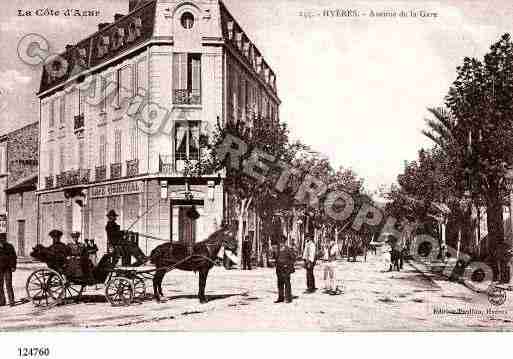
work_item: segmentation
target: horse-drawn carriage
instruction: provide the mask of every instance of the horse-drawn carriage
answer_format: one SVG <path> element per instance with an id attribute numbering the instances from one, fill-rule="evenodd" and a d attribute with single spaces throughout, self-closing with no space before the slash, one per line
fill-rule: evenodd
<path id="1" fill-rule="evenodd" d="M 113 254 L 107 253 L 101 258 L 96 266 L 90 268 L 90 271 L 77 270 L 81 265 L 76 263 L 80 258 L 56 258 L 52 251 L 41 245 L 37 245 L 31 253 L 32 257 L 46 264 L 48 268 L 36 270 L 28 278 L 26 284 L 27 295 L 37 307 L 51 307 L 72 299 L 79 301 L 86 286 L 92 286 L 105 285 L 104 295 L 108 302 L 115 306 L 125 306 L 145 298 L 147 293 L 146 282 L 151 279 L 153 283 L 153 295 L 158 302 L 163 295 L 162 288 L 162 281 L 166 273 L 174 269 L 179 269 L 189 271 L 195 271 L 199 273 L 199 289 L 198 296 L 201 302 L 206 301 L 205 292 L 206 282 L 209 270 L 214 266 L 216 257 L 222 247 L 233 249 L 236 245 L 232 233 L 228 230 L 221 229 L 212 234 L 206 241 L 196 243 L 190 251 L 184 244 L 167 242 L 156 247 L 149 256 L 152 266 L 136 267 L 123 266 L 119 267 L 112 262 Z"/>
<path id="2" fill-rule="evenodd" d="M 155 268 L 129 267 L 115 267 L 112 263 L 112 254 L 105 254 L 96 266 L 88 274 L 76 269 L 80 267 L 79 259 L 74 257 L 66 258 L 63 263 L 58 264 L 50 257 L 51 253 L 44 247 L 38 244 L 31 253 L 33 257 L 47 264 L 48 268 L 36 270 L 28 277 L 26 284 L 27 295 L 36 306 L 49 307 L 57 305 L 73 298 L 77 301 L 81 299 L 84 289 L 89 286 L 97 286 L 105 283 L 105 297 L 113 306 L 128 305 L 134 301 L 143 299 L 146 295 L 146 280 L 151 279 L 146 272 Z"/>

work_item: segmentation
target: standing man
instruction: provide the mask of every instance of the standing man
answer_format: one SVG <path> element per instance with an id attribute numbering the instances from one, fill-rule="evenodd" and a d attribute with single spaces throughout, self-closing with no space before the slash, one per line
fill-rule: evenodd
<path id="1" fill-rule="evenodd" d="M 252 244 L 249 235 L 246 235 L 244 240 L 242 244 L 242 264 L 243 270 L 251 270 L 251 260 Z"/>
<path id="2" fill-rule="evenodd" d="M 15 305 L 15 301 L 13 288 L 12 283 L 12 273 L 15 272 L 17 263 L 17 257 L 14 248 L 11 244 L 7 242 L 7 233 L 0 233 L 0 306 L 6 306 L 6 301 L 4 291 L 4 281 L 6 287 L 9 303 L 11 307 Z"/>
<path id="3" fill-rule="evenodd" d="M 105 228 L 107 237 L 107 241 L 108 245 L 112 250 L 113 254 L 112 261 L 115 266 L 121 257 L 123 260 L 122 265 L 126 265 L 126 257 L 123 245 L 123 234 L 119 226 L 116 222 L 118 215 L 114 210 L 110 210 L 107 214 L 107 218 L 108 220 Z"/>
<path id="4" fill-rule="evenodd" d="M 316 247 L 311 234 L 307 234 L 306 237 L 307 243 L 306 241 L 303 254 L 303 258 L 305 263 L 307 283 L 307 289 L 304 293 L 313 293 L 316 289 L 315 284 L 314 269 L 316 257 Z"/>
<path id="5" fill-rule="evenodd" d="M 283 302 L 292 303 L 292 294 L 291 289 L 290 276 L 295 270 L 294 266 L 295 262 L 296 256 L 293 250 L 286 245 L 286 237 L 282 235 L 278 240 L 276 259 L 276 268 L 278 292 L 278 298 L 274 303 L 279 303 Z"/>

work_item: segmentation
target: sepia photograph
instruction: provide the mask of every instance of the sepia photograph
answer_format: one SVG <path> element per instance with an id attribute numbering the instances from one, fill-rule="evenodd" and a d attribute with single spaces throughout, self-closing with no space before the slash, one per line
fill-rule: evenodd
<path id="1" fill-rule="evenodd" d="M 3 358 L 56 358 L 43 339 L 47 333 L 125 333 L 135 340 L 138 334 L 276 332 L 350 333 L 489 332 L 513 332 L 513 4 L 509 1 L 211 0 L 2 0 L 0 16 L 0 223 L 0 337 L 18 339 L 38 332 L 38 347 L 18 345 Z"/>

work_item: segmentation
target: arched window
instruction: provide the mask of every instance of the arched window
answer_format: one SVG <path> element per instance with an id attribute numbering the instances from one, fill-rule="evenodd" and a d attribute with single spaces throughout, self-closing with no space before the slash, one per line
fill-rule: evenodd
<path id="1" fill-rule="evenodd" d="M 181 20 L 181 25 L 186 29 L 192 29 L 192 28 L 194 24 L 194 16 L 189 12 L 184 12 L 181 17 L 180 22 Z"/>

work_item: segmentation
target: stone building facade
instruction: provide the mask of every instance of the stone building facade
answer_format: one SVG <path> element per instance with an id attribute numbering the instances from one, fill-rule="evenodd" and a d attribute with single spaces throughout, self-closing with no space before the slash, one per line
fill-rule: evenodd
<path id="1" fill-rule="evenodd" d="M 0 145 L 0 165 L 2 172 L 0 193 L 5 225 L 5 229 L 8 234 L 8 240 L 14 245 L 17 252 L 20 257 L 28 256 L 30 249 L 37 244 L 37 210 L 36 191 L 38 164 L 38 152 L 39 124 L 36 122 L 4 135 Z"/>
<path id="2" fill-rule="evenodd" d="M 229 204 L 223 185 L 223 173 L 191 177 L 184 174 L 185 163 L 193 163 L 201 157 L 200 137 L 209 123 L 211 129 L 219 121 L 244 121 L 250 128 L 255 117 L 266 117 L 278 121 L 279 101 L 276 90 L 276 77 L 257 49 L 221 2 L 217 0 L 189 1 L 133 1 L 129 2 L 128 15 L 116 14 L 113 23 L 99 25 L 97 32 L 76 44 L 67 47 L 60 59 L 43 70 L 39 94 L 41 114 L 40 157 L 38 189 L 39 217 L 39 236 L 43 244 L 50 243 L 47 234 L 53 228 L 62 229 L 67 238 L 72 231 L 82 232 L 82 238 L 94 238 L 103 252 L 106 247 L 105 226 L 107 210 L 114 209 L 118 214 L 121 228 L 141 233 L 140 247 L 147 252 L 162 241 L 178 241 L 193 242 L 203 240 L 220 225 Z M 191 216 L 195 211 L 199 216 Z"/>

